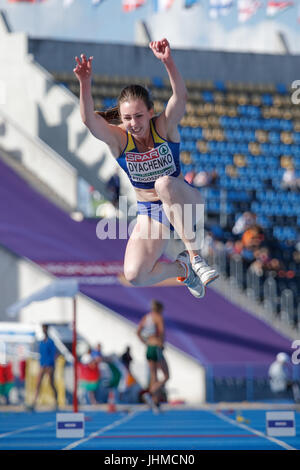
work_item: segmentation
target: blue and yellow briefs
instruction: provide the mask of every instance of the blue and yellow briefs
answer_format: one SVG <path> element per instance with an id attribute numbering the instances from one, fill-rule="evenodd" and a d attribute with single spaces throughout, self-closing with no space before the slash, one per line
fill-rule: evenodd
<path id="1" fill-rule="evenodd" d="M 164 210 L 162 201 L 158 200 L 159 201 L 137 201 L 137 210 L 138 214 L 142 215 L 146 215 L 151 218 L 161 223 L 169 228 L 173 233 L 174 228 L 167 217 Z M 184 180 L 185 183 L 192 187 L 194 187 L 193 185 Z"/>
<path id="2" fill-rule="evenodd" d="M 174 227 L 173 226 L 168 219 L 164 211 L 162 201 L 158 200 L 160 201 L 154 201 L 144 202 L 138 201 L 137 204 L 137 210 L 138 214 L 142 215 L 146 215 L 151 218 L 155 220 L 168 227 L 172 232 L 174 231 Z"/>

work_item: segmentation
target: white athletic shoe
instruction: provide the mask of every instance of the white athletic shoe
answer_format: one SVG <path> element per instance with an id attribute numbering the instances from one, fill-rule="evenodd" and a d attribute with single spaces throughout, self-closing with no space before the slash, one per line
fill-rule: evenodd
<path id="1" fill-rule="evenodd" d="M 146 392 L 145 394 L 144 392 L 143 398 L 144 402 L 152 409 L 154 408 L 154 403 L 152 398 L 150 394 L 151 393 Z"/>
<path id="2" fill-rule="evenodd" d="M 202 283 L 205 287 L 210 283 L 217 279 L 219 276 L 218 272 L 213 268 L 208 265 L 203 258 L 199 255 L 193 257 L 192 264 L 192 268 L 197 275 L 200 279 Z"/>
<path id="3" fill-rule="evenodd" d="M 205 294 L 205 288 L 202 282 L 199 277 L 195 274 L 194 270 L 193 270 L 189 255 L 187 251 L 184 251 L 178 255 L 177 260 L 185 268 L 186 272 L 184 277 L 178 277 L 177 280 L 185 284 L 188 288 L 192 295 L 197 298 L 202 298 Z"/>

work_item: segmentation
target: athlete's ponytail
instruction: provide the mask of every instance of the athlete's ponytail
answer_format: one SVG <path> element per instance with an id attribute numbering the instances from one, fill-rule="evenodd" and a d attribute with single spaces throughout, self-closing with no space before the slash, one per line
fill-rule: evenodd
<path id="1" fill-rule="evenodd" d="M 108 122 L 112 124 L 116 124 L 117 125 L 121 123 L 120 115 L 119 114 L 119 110 L 118 106 L 117 106 L 108 109 L 104 111 L 96 111 L 96 115 L 97 114 L 101 116 Z"/>

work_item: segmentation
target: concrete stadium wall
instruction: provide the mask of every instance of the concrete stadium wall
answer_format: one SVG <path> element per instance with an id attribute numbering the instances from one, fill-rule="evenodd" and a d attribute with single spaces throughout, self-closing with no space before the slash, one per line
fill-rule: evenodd
<path id="1" fill-rule="evenodd" d="M 18 271 L 18 262 L 19 258 L 15 255 L 0 245 L 0 277 L 1 281 L 0 288 L 0 322 L 12 320 L 7 316 L 6 312 L 6 308 L 13 303 L 14 303 L 18 295 L 19 288 Z"/>
<path id="2" fill-rule="evenodd" d="M 105 180 L 109 178 L 114 171 L 108 148 L 105 144 L 94 138 L 83 124 L 80 116 L 79 103 L 78 99 L 64 87 L 54 83 L 52 76 L 38 63 L 34 59 L 28 50 L 28 37 L 22 33 L 9 33 L 6 29 L 0 16 L 0 60 L 5 66 L 0 68 L 0 106 L 9 118 L 34 139 L 37 138 L 44 142 L 76 169 L 80 176 L 101 193 L 106 194 Z"/>
<path id="3" fill-rule="evenodd" d="M 50 187 L 68 206 L 74 210 L 77 208 L 77 171 L 72 167 L 59 155 L 37 137 L 33 138 L 18 125 L 16 124 L 0 109 L 0 146 L 12 154 L 14 158 L 19 162 L 33 174 Z"/>
<path id="4" fill-rule="evenodd" d="M 3 248 L 0 252 L 0 272 L 2 281 L 0 288 L 0 321 L 11 321 L 18 320 L 24 323 L 40 324 L 44 323 L 71 323 L 73 318 L 73 301 L 69 298 L 54 298 L 41 302 L 35 302 L 24 308 L 16 318 L 9 317 L 6 313 L 6 308 L 19 300 L 23 299 L 53 282 L 54 278 L 35 264 L 27 260 L 19 258 Z M 148 370 L 145 355 L 145 347 L 136 336 L 136 325 L 102 305 L 90 299 L 81 293 L 77 297 L 77 324 L 78 332 L 90 345 L 95 346 L 98 342 L 102 344 L 104 354 L 115 354 L 119 355 L 125 351 L 126 347 L 130 346 L 133 359 L 132 370 L 141 385 L 146 386 L 148 377 Z M 196 360 L 167 343 L 165 350 L 165 355 L 169 364 L 171 376 L 166 388 L 169 400 L 183 400 L 190 404 L 197 404 L 205 402 L 206 398 L 205 375 L 205 370 Z"/>
<path id="5" fill-rule="evenodd" d="M 94 43 L 87 42 L 50 40 L 29 38 L 29 52 L 33 54 L 35 60 L 48 70 L 52 72 L 72 72 L 75 62 L 74 57 L 83 53 L 94 57 L 93 69 L 96 74 L 129 76 L 146 78 L 161 77 L 167 76 L 163 66 L 153 55 L 152 51 L 148 47 L 127 45 Z M 211 80 L 236 81 L 259 83 L 283 83 L 288 86 L 299 77 L 300 61 L 300 56 L 267 54 L 239 53 L 221 51 L 181 50 L 177 49 L 173 51 L 175 60 L 185 79 L 196 80 Z"/>

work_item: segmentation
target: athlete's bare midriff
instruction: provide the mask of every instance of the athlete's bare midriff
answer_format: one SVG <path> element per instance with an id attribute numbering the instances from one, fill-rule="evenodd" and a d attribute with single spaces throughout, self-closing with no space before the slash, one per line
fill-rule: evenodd
<path id="1" fill-rule="evenodd" d="M 162 347 L 163 345 L 162 341 L 156 336 L 150 336 L 147 340 L 147 344 L 150 346 L 155 346 Z"/>

